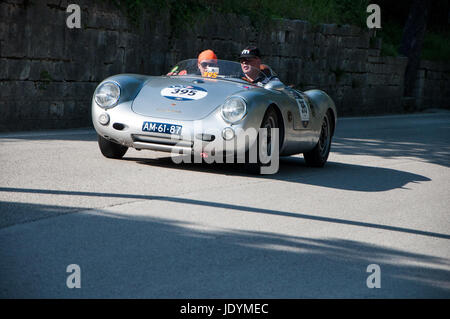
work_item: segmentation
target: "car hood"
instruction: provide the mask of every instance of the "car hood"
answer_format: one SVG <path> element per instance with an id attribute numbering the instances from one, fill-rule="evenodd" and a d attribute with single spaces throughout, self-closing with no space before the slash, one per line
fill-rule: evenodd
<path id="1" fill-rule="evenodd" d="M 132 105 L 132 109 L 135 113 L 146 116 L 179 120 L 196 120 L 204 118 L 224 102 L 226 98 L 240 91 L 247 89 L 249 86 L 244 83 L 237 82 L 196 77 L 154 77 L 146 82 L 134 100 Z"/>

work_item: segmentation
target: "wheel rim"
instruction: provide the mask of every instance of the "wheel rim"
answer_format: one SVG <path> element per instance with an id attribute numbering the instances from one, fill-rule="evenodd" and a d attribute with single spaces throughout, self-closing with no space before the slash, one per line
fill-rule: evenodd
<path id="1" fill-rule="evenodd" d="M 319 140 L 319 147 L 321 156 L 324 157 L 328 154 L 330 146 L 330 127 L 329 123 L 328 118 L 326 115 L 323 121 Z"/>

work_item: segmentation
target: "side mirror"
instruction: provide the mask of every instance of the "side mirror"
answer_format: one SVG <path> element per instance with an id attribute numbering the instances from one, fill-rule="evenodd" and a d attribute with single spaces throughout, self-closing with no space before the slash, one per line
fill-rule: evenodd
<path id="1" fill-rule="evenodd" d="M 285 87 L 285 86 L 281 81 L 277 80 L 272 80 L 264 86 L 265 89 L 274 90 L 279 90 L 279 91 L 284 89 Z"/>

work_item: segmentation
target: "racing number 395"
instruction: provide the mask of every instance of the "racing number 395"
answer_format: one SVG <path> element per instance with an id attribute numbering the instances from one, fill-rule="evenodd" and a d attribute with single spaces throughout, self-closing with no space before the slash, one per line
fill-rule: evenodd
<path id="1" fill-rule="evenodd" d="M 178 94 L 182 95 L 184 94 L 189 96 L 193 96 L 197 93 L 196 92 L 195 90 L 186 89 L 174 88 L 174 90 L 170 93 L 173 94 Z"/>

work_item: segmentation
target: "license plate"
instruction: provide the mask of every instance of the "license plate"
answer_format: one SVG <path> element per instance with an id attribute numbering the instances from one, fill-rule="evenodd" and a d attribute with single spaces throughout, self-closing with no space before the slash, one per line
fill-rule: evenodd
<path id="1" fill-rule="evenodd" d="M 181 134 L 182 126 L 180 125 L 169 124 L 165 123 L 149 122 L 144 122 L 142 127 L 142 131 L 149 132 L 153 132 L 171 134 L 179 135 Z"/>

